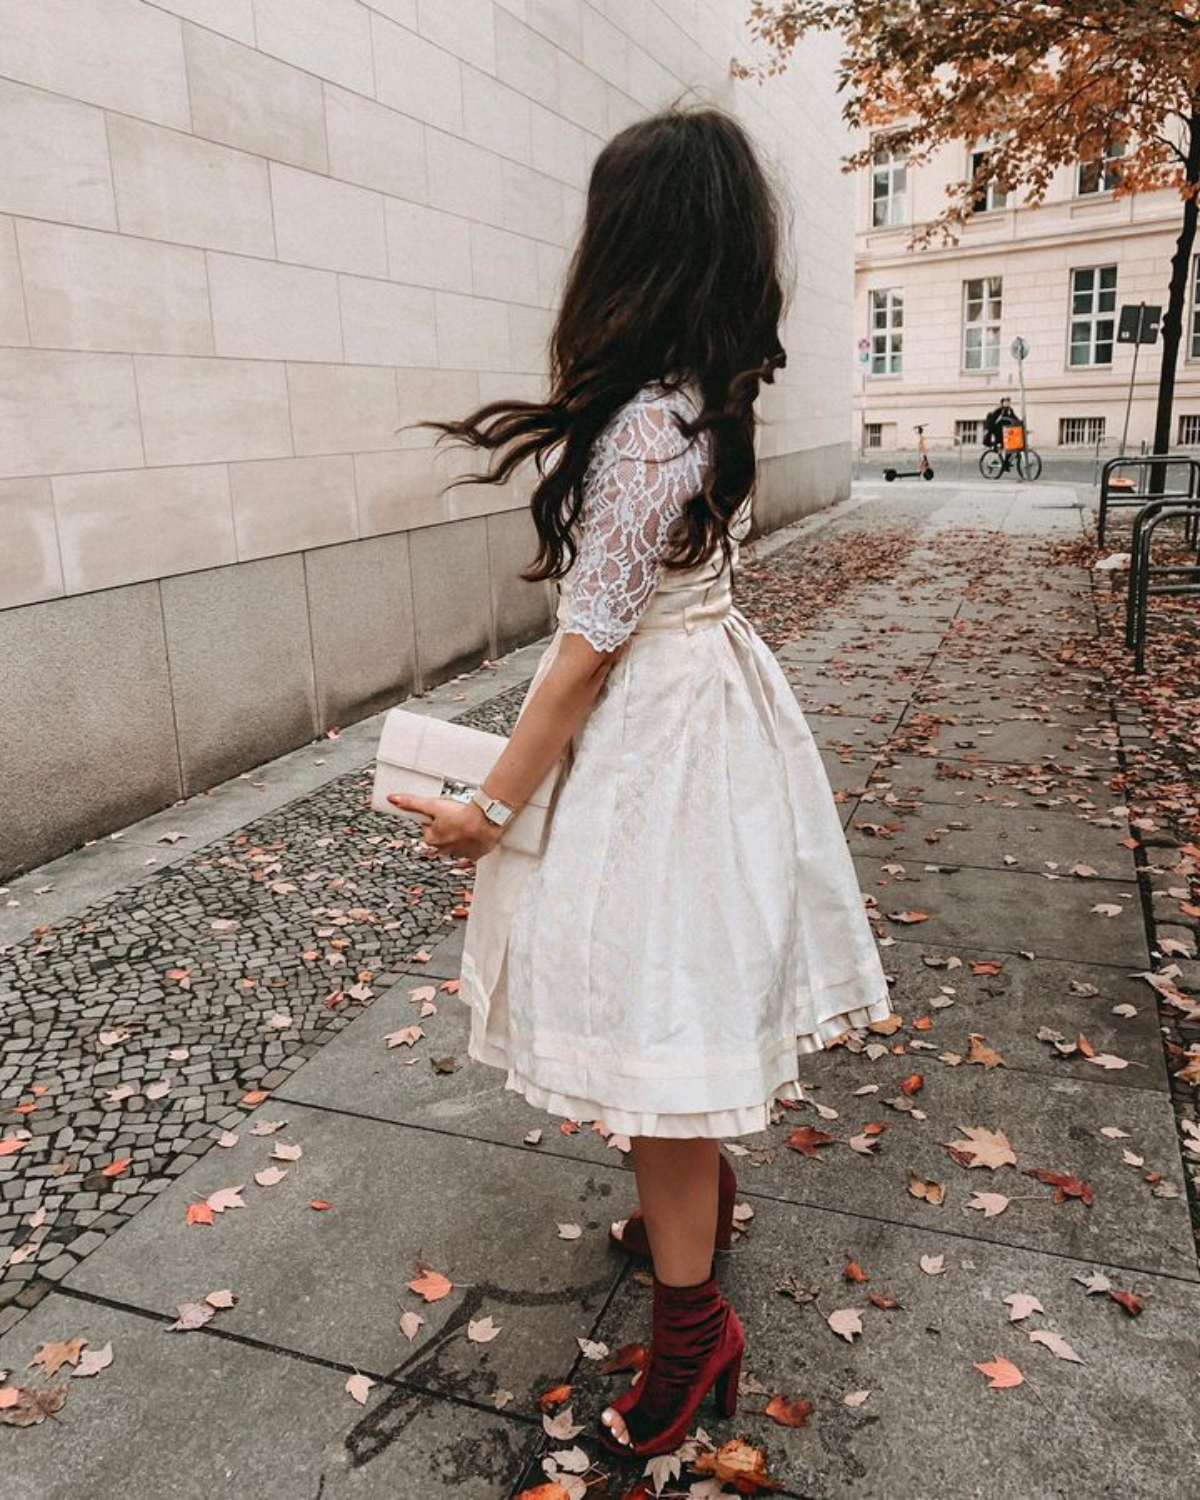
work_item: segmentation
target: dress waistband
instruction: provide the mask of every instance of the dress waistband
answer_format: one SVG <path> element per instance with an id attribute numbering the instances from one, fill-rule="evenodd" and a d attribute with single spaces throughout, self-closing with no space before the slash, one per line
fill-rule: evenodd
<path id="1" fill-rule="evenodd" d="M 704 589 L 659 589 L 653 596 L 631 633 L 670 632 L 686 634 L 721 623 L 733 613 L 732 589 L 727 575 L 716 579 Z M 556 617 L 561 626 L 567 615 L 567 599 L 560 595 Z"/>

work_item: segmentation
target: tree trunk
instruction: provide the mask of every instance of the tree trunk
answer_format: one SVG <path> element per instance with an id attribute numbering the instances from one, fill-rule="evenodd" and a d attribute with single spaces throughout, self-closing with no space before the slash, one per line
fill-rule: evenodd
<path id="1" fill-rule="evenodd" d="M 1183 339 L 1185 311 L 1200 207 L 1194 192 L 1185 199 L 1183 219 L 1173 256 L 1167 307 L 1162 326 L 1162 358 L 1157 403 L 1153 453 L 1165 453 L 1170 450 L 1173 408 L 1179 350 Z M 1194 114 L 1189 122 L 1189 139 L 1185 180 L 1193 189 L 1200 180 L 1200 114 Z M 1160 494 L 1165 487 L 1166 470 L 1161 466 L 1154 466 L 1150 487 L 1151 493 Z"/>

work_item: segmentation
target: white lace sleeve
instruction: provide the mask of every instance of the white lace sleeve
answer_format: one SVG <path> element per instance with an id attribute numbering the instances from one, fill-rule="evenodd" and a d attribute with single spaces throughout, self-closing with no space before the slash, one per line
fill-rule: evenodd
<path id="1" fill-rule="evenodd" d="M 639 398 L 622 409 L 600 440 L 586 476 L 578 555 L 563 583 L 567 602 L 563 632 L 580 634 L 599 652 L 613 651 L 631 634 L 658 584 L 672 523 L 702 487 L 708 448 L 707 433 L 690 444 L 679 430 L 672 412 L 692 415 L 682 397 Z"/>

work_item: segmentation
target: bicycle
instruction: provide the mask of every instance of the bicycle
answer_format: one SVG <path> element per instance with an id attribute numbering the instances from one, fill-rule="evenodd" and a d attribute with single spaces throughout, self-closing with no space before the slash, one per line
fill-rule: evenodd
<path id="1" fill-rule="evenodd" d="M 979 466 L 982 476 L 989 479 L 998 479 L 1015 467 L 1019 477 L 1024 480 L 1036 481 L 1042 472 L 1042 461 L 1037 451 L 1024 446 L 1024 434 L 1019 429 L 1009 428 L 1005 432 L 1019 432 L 1018 446 L 1010 447 L 998 445 L 988 445 L 980 455 Z"/>

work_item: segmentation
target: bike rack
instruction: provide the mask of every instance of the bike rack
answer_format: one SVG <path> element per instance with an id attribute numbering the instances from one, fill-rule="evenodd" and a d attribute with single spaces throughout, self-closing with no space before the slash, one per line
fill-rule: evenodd
<path id="1" fill-rule="evenodd" d="M 1117 509 L 1140 509 L 1149 502 L 1164 500 L 1191 501 L 1200 496 L 1200 459 L 1186 455 L 1168 454 L 1117 457 L 1107 461 L 1102 471 L 1099 502 L 1098 543 L 1104 545 L 1109 511 Z M 1186 489 L 1165 489 L 1160 493 L 1147 493 L 1144 488 L 1148 470 L 1152 471 L 1159 465 L 1173 479 L 1173 471 L 1184 470 Z M 1121 470 L 1133 470 L 1133 489 L 1128 489 L 1129 479 Z"/>
<path id="2" fill-rule="evenodd" d="M 1185 522 L 1184 541 L 1187 545 L 1200 546 L 1200 502 L 1183 500 L 1159 499 L 1143 506 L 1134 517 L 1131 542 L 1131 553 L 1127 594 L 1125 633 L 1125 644 L 1132 649 L 1136 643 L 1136 622 L 1140 605 L 1140 597 L 1148 566 L 1147 527 L 1166 512 L 1165 519 L 1181 519 Z"/>
<path id="3" fill-rule="evenodd" d="M 1135 671 L 1144 672 L 1149 598 L 1153 596 L 1200 597 L 1200 501 L 1172 499 L 1162 497 L 1143 507 L 1135 519 L 1126 624 L 1126 643 L 1135 650 Z M 1185 520 L 1184 540 L 1197 550 L 1194 564 L 1151 565 L 1151 551 L 1154 532 L 1163 521 Z M 1155 583 L 1154 578 L 1173 580 Z"/>

